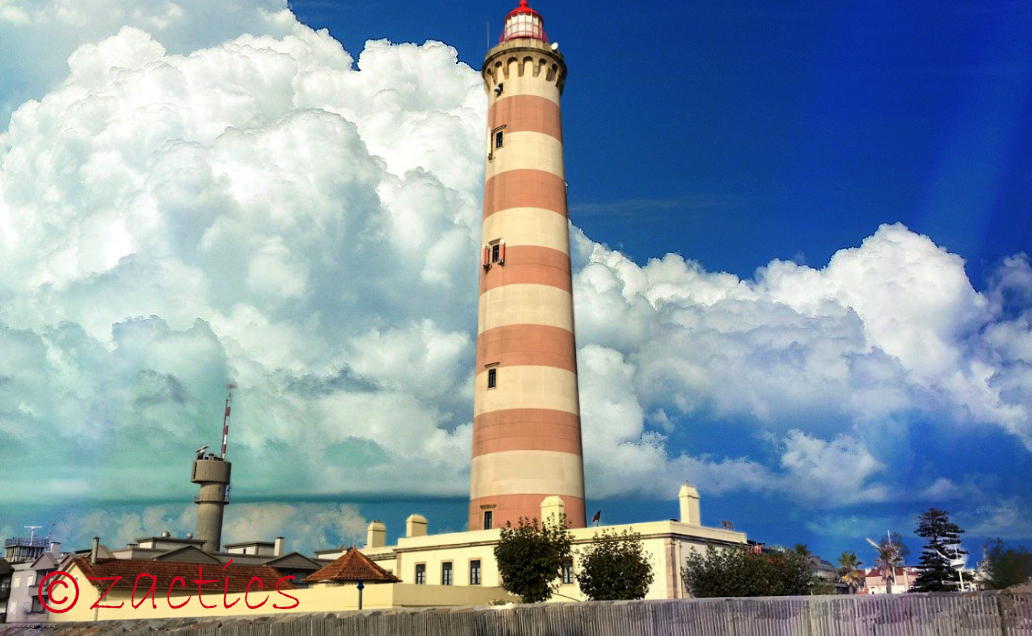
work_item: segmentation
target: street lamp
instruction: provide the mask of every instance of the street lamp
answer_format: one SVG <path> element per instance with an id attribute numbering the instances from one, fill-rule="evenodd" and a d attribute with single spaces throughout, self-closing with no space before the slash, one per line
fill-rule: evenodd
<path id="1" fill-rule="evenodd" d="M 950 559 L 934 548 L 928 548 L 930 549 L 942 558 L 949 563 L 951 568 L 956 567 L 960 579 L 959 584 L 961 593 L 964 591 L 962 568 L 964 563 L 964 559 Z M 958 565 L 954 565 L 955 561 Z"/>

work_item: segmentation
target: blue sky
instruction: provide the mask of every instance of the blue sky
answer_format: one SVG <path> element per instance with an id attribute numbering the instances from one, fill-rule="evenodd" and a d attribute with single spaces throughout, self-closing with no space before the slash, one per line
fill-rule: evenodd
<path id="1" fill-rule="evenodd" d="M 4 119 L 0 153 L 0 431 L 4 433 L 0 535 L 43 522 L 70 541 L 193 530 L 192 487 L 184 478 L 193 448 L 218 441 L 223 384 L 240 383 L 231 437 L 235 502 L 227 511 L 229 539 L 284 533 L 294 547 L 309 550 L 352 540 L 374 518 L 384 519 L 393 538 L 411 511 L 428 515 L 433 530 L 463 529 L 468 478 L 475 292 L 484 103 L 477 74 L 488 34 L 496 40 L 508 3 L 334 3 L 236 0 L 217 10 L 191 0 L 163 6 L 90 0 L 80 21 L 17 2 L 0 15 Z M 974 557 L 986 536 L 1032 542 L 1032 370 L 1032 271 L 1025 256 L 1032 240 L 1032 55 L 1032 9 L 1026 3 L 752 2 L 588 5 L 536 3 L 570 68 L 562 107 L 573 244 L 589 506 L 613 524 L 676 517 L 676 491 L 685 478 L 700 486 L 705 524 L 729 520 L 759 542 L 808 545 L 827 559 L 847 549 L 872 560 L 865 538 L 890 530 L 913 533 L 913 517 L 930 506 L 951 510 Z"/>

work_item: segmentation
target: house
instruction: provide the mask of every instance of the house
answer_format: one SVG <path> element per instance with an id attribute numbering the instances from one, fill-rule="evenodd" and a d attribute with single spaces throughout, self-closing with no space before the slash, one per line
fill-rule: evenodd
<path id="1" fill-rule="evenodd" d="M 39 600 L 39 584 L 49 574 L 59 569 L 61 561 L 68 555 L 61 552 L 61 543 L 47 540 L 45 551 L 18 551 L 15 559 L 23 559 L 34 554 L 38 555 L 30 561 L 23 560 L 10 566 L 10 589 L 6 604 L 5 620 L 10 623 L 23 622 L 46 622 L 48 615 Z"/>
<path id="2" fill-rule="evenodd" d="M 874 594 L 883 594 L 890 593 L 903 593 L 911 589 L 919 574 L 918 568 L 911 566 L 903 566 L 895 568 L 895 578 L 889 569 L 882 567 L 875 567 L 865 571 L 865 588 L 859 593 Z"/>

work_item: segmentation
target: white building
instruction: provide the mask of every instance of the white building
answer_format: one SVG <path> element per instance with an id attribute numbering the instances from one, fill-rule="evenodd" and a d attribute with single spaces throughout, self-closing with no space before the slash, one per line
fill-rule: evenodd
<path id="1" fill-rule="evenodd" d="M 385 545 L 386 527 L 376 520 L 369 527 L 367 544 L 361 551 L 375 563 L 407 584 L 434 586 L 477 586 L 500 587 L 502 583 L 493 550 L 500 537 L 500 528 L 435 535 L 427 534 L 427 520 L 420 515 L 411 515 L 406 522 L 406 534 L 393 546 Z M 681 579 L 681 570 L 692 551 L 705 550 L 708 545 L 723 547 L 747 544 L 745 533 L 701 526 L 699 515 L 699 496 L 695 487 L 685 484 L 680 491 L 680 519 L 598 527 L 572 528 L 574 558 L 569 568 L 564 569 L 561 588 L 551 601 L 586 600 L 576 582 L 579 561 L 578 548 L 587 547 L 597 532 L 622 533 L 627 528 L 639 534 L 646 552 L 651 556 L 654 579 L 645 599 L 672 599 L 688 597 Z M 542 501 L 540 518 L 548 519 L 565 511 L 560 497 L 548 497 Z M 342 549 L 316 551 L 320 559 L 336 558 L 343 554 Z"/>

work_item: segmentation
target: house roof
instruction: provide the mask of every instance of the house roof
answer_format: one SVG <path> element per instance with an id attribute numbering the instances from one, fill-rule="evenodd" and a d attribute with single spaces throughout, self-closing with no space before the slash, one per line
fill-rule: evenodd
<path id="1" fill-rule="evenodd" d="M 352 582 L 360 580 L 367 583 L 391 583 L 400 582 L 399 579 L 376 564 L 353 546 L 337 559 L 306 578 L 305 582 Z"/>
<path id="2" fill-rule="evenodd" d="M 61 561 L 61 555 L 56 555 L 49 551 L 45 551 L 41 555 L 31 562 L 30 569 L 34 570 L 39 570 L 54 569 L 58 567 Z"/>
<path id="3" fill-rule="evenodd" d="M 324 564 L 309 558 L 298 552 L 292 552 L 281 556 L 273 558 L 265 562 L 267 566 L 297 569 L 311 569 L 313 573 L 323 567 Z"/>
<path id="4" fill-rule="evenodd" d="M 217 564 L 221 565 L 221 561 L 193 545 L 187 545 L 152 557 L 156 561 L 167 561 L 185 563 L 204 563 L 213 565 Z"/>
<path id="5" fill-rule="evenodd" d="M 75 558 L 74 563 L 86 576 L 95 578 L 120 576 L 122 578 L 114 584 L 115 588 L 133 588 L 137 576 L 144 573 L 152 575 L 157 579 L 156 584 L 158 589 L 168 589 L 176 577 L 182 577 L 186 582 L 186 589 L 196 591 L 197 586 L 193 581 L 198 578 L 198 568 L 202 569 L 205 580 L 213 579 L 218 582 L 207 584 L 213 592 L 224 590 L 224 581 L 228 580 L 228 592 L 244 592 L 253 577 L 260 578 L 264 590 L 274 590 L 282 577 L 281 573 L 274 568 L 266 566 L 229 565 L 224 567 L 219 564 L 204 564 L 180 562 L 120 559 L 103 559 L 92 565 L 87 558 Z M 295 589 L 288 579 L 280 584 L 280 589 Z M 108 581 L 90 581 L 95 587 L 108 586 Z"/>
<path id="6" fill-rule="evenodd" d="M 880 566 L 876 566 L 866 573 L 865 577 L 884 577 L 886 574 L 891 575 L 891 569 Z M 895 570 L 896 576 L 911 575 L 917 575 L 917 570 L 912 566 L 898 566 Z"/>

